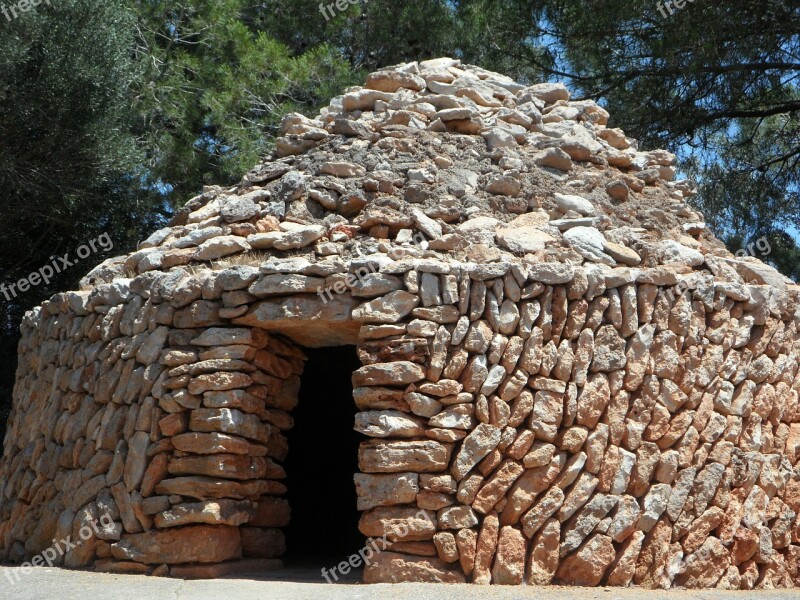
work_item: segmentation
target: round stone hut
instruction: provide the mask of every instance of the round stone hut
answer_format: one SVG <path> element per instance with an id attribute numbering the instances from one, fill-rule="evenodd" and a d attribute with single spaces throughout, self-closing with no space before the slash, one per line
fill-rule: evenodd
<path id="1" fill-rule="evenodd" d="M 361 566 L 365 582 L 454 582 L 748 589 L 790 587 L 800 582 L 799 287 L 754 256 L 733 256 L 705 227 L 702 216 L 686 204 L 694 186 L 675 179 L 672 153 L 642 150 L 619 129 L 607 127 L 609 113 L 590 100 L 573 101 L 561 84 L 521 85 L 500 74 L 444 58 L 400 65 L 370 75 L 363 88 L 348 89 L 313 119 L 289 113 L 274 154 L 231 188 L 208 187 L 133 253 L 106 261 L 85 277 L 79 291 L 58 294 L 24 317 L 13 406 L 0 465 L 0 557 L 7 562 L 29 561 L 114 572 L 196 577 L 275 567 L 296 533 L 322 551 L 341 520 L 361 539 L 352 556 L 338 555 L 321 574 L 330 582 Z M 344 497 L 356 520 L 320 514 Z M 317 415 L 325 415 L 316 431 L 300 429 Z M 340 463 L 345 473 L 324 479 Z M 314 467 L 333 456 L 327 472 Z"/>

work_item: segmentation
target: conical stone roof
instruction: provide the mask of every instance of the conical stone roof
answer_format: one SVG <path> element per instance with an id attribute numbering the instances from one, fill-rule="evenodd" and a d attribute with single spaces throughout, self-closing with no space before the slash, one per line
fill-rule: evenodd
<path id="1" fill-rule="evenodd" d="M 447 58 L 398 65 L 369 75 L 365 84 L 333 99 L 314 120 L 296 113 L 285 116 L 276 152 L 230 189 L 212 185 L 190 201 L 169 226 L 154 233 L 131 255 L 106 261 L 83 280 L 83 289 L 152 271 L 212 274 L 234 264 L 261 266 L 263 272 L 288 272 L 281 264 L 321 263 L 320 274 L 337 273 L 343 261 L 372 261 L 384 272 L 391 272 L 390 263 L 405 260 L 443 261 L 458 268 L 499 269 L 512 263 L 550 273 L 549 279 L 568 278 L 573 267 L 584 265 L 589 273 L 627 268 L 618 275 L 635 279 L 639 270 L 652 270 L 655 283 L 674 283 L 681 276 L 699 272 L 712 273 L 728 284 L 765 283 L 784 291 L 791 282 L 757 259 L 733 257 L 704 226 L 703 217 L 686 203 L 695 192 L 689 181 L 675 181 L 674 155 L 663 150 L 644 151 L 618 128 L 608 128 L 609 114 L 592 100 L 573 101 L 563 84 L 521 85 L 505 76 Z"/>

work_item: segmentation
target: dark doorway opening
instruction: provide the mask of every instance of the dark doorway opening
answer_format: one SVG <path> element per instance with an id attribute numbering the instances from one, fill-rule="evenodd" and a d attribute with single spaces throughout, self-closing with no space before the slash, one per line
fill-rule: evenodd
<path id="1" fill-rule="evenodd" d="M 303 348 L 308 358 L 301 381 L 298 405 L 292 414 L 296 423 L 288 438 L 289 452 L 284 464 L 287 474 L 288 498 L 292 513 L 291 523 L 286 529 L 287 551 L 283 559 L 287 567 L 301 566 L 318 568 L 334 566 L 362 548 L 366 540 L 358 529 L 359 513 L 356 508 L 356 495 L 353 476 L 358 470 L 358 446 L 363 437 L 353 430 L 356 408 L 353 400 L 351 376 L 361 365 L 354 346 L 324 348 Z"/>

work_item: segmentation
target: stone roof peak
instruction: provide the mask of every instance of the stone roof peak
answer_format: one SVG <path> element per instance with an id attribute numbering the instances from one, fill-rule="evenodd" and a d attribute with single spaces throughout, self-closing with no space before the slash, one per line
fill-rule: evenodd
<path id="1" fill-rule="evenodd" d="M 651 268 L 665 266 L 684 274 L 696 269 L 710 269 L 738 282 L 753 282 L 784 286 L 791 283 L 763 262 L 733 257 L 707 229 L 702 216 L 686 202 L 696 192 L 689 181 L 675 181 L 675 155 L 663 150 L 644 150 L 620 129 L 609 126 L 609 112 L 591 100 L 573 100 L 563 83 L 521 84 L 504 75 L 445 57 L 387 67 L 368 75 L 363 86 L 349 88 L 311 118 L 294 112 L 284 117 L 273 154 L 250 171 L 233 187 L 210 186 L 186 204 L 169 226 L 154 233 L 131 255 L 109 260 L 84 279 L 85 288 L 123 276 L 177 268 L 220 268 L 237 260 L 257 265 L 276 260 L 363 260 L 366 255 L 383 264 L 398 257 L 465 263 L 542 263 L 609 268 Z"/>

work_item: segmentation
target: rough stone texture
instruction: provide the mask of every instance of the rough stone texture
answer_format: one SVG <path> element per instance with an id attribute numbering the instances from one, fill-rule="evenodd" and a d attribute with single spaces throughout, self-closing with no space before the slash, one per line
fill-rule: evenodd
<path id="1" fill-rule="evenodd" d="M 91 540 L 62 559 L 66 567 L 180 576 L 214 576 L 237 558 L 269 560 L 283 553 L 290 514 L 283 468 L 307 347 L 356 344 L 362 367 L 353 372 L 356 429 L 363 434 L 356 485 L 363 534 L 392 541 L 389 551 L 376 553 L 364 572 L 367 582 L 409 581 L 754 588 L 792 587 L 800 582 L 800 407 L 800 288 L 760 261 L 731 256 L 686 202 L 695 193 L 688 181 L 670 182 L 674 157 L 665 151 L 641 151 L 619 131 L 607 129 L 608 113 L 590 101 L 572 102 L 562 84 L 520 85 L 500 75 L 449 59 L 406 64 L 371 75 L 366 88 L 348 92 L 315 118 L 287 114 L 276 152 L 232 188 L 208 187 L 133 253 L 107 261 L 83 278 L 80 291 L 58 294 L 24 316 L 13 407 L 0 468 L 0 559 L 27 561 L 58 539 L 92 529 Z"/>
<path id="2" fill-rule="evenodd" d="M 242 552 L 240 535 L 237 528 L 225 526 L 210 526 L 200 525 L 162 531 L 155 531 L 127 536 L 124 540 L 112 544 L 111 553 L 114 558 L 122 560 L 129 560 L 146 564 L 175 564 L 187 562 L 213 563 L 241 557 Z"/>
<path id="3" fill-rule="evenodd" d="M 463 574 L 451 568 L 436 558 L 416 557 L 387 551 L 379 553 L 364 570 L 364 583 L 398 583 L 410 581 L 436 583 L 462 583 L 466 580 Z"/>

